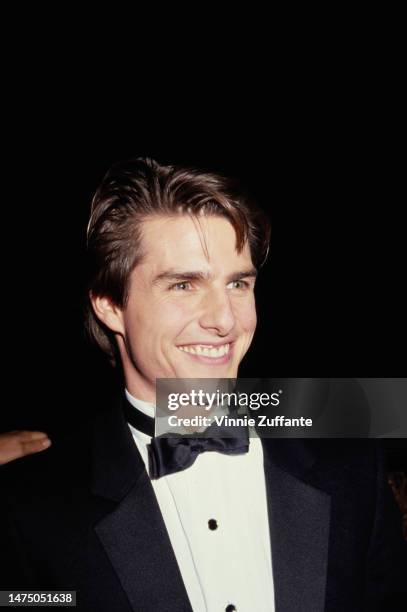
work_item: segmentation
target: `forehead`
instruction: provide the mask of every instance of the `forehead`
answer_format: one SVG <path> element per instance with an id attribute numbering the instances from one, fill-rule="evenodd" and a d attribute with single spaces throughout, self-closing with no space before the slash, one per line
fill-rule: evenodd
<path id="1" fill-rule="evenodd" d="M 151 267 L 156 271 L 170 267 L 180 266 L 190 269 L 192 264 L 200 265 L 201 269 L 212 269 L 245 264 L 251 264 L 250 250 L 247 242 L 240 254 L 236 249 L 236 236 L 234 228 L 226 218 L 206 215 L 198 218 L 187 215 L 173 216 L 161 216 L 147 219 L 143 221 L 141 230 L 142 236 L 143 265 Z"/>

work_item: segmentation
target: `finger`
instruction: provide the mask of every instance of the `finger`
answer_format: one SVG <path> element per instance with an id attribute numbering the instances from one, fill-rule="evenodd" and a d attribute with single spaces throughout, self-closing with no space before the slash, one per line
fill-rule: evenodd
<path id="1" fill-rule="evenodd" d="M 43 432 L 37 431 L 28 431 L 24 430 L 19 432 L 18 433 L 20 441 L 26 443 L 24 442 L 29 442 L 42 439 L 47 438 L 47 434 Z"/>
<path id="2" fill-rule="evenodd" d="M 35 440 L 22 443 L 22 447 L 23 455 L 33 454 L 49 448 L 51 444 L 51 442 L 48 438 L 40 440 Z"/>

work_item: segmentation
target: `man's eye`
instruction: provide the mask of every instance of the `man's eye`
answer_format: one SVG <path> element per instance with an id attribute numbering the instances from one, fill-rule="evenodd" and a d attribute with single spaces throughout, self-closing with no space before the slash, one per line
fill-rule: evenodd
<path id="1" fill-rule="evenodd" d="M 242 290 L 249 288 L 249 284 L 247 281 L 239 280 L 234 280 L 236 281 L 232 281 L 228 286 L 231 286 L 231 288 L 238 289 L 244 289 Z"/>
<path id="2" fill-rule="evenodd" d="M 182 281 L 184 282 L 179 282 L 174 284 L 170 286 L 170 290 L 181 291 L 185 291 L 190 289 L 191 283 L 188 281 Z"/>

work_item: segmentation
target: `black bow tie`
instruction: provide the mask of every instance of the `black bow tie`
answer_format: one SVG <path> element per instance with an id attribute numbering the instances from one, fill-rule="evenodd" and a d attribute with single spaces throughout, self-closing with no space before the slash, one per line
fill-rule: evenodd
<path id="1" fill-rule="evenodd" d="M 212 425 L 201 435 L 205 437 L 197 437 L 192 434 L 183 435 L 175 434 L 168 438 L 160 437 L 152 437 L 151 443 L 147 446 L 149 461 L 149 474 L 152 479 L 156 479 L 166 475 L 181 471 L 191 466 L 199 454 L 209 451 L 216 451 L 223 454 L 236 455 L 248 452 L 249 444 L 248 432 L 246 427 L 238 426 L 221 427 Z M 124 410 L 127 421 L 137 429 L 150 436 L 154 436 L 154 419 L 146 415 L 131 405 L 126 399 L 124 403 Z M 222 437 L 222 433 L 226 434 L 229 437 Z M 212 436 L 216 431 L 216 437 Z M 230 437 L 232 433 L 235 437 Z"/>
<path id="2" fill-rule="evenodd" d="M 204 452 L 211 451 L 216 451 L 224 454 L 233 455 L 242 454 L 248 451 L 249 444 L 248 435 L 240 431 L 238 437 L 201 437 L 199 438 L 188 435 L 174 435 L 170 438 L 154 437 L 148 447 L 149 457 L 149 471 L 151 479 L 156 479 L 166 475 L 181 471 L 191 466 L 195 461 L 198 455 Z M 230 427 L 227 432 L 230 434 Z"/>

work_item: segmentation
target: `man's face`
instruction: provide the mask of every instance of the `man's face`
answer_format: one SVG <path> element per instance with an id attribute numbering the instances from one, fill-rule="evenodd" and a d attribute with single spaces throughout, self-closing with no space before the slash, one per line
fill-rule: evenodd
<path id="1" fill-rule="evenodd" d="M 223 217 L 199 216 L 199 224 L 189 216 L 169 217 L 163 216 L 145 220 L 142 229 L 142 250 L 145 258 L 132 272 L 127 306 L 118 313 L 121 333 L 117 336 L 125 374 L 127 388 L 135 396 L 148 401 L 155 401 L 155 378 L 237 378 L 238 367 L 251 343 L 256 325 L 256 316 L 254 292 L 255 272 L 248 244 L 239 255 L 236 250 L 236 234 L 230 222 Z"/>

